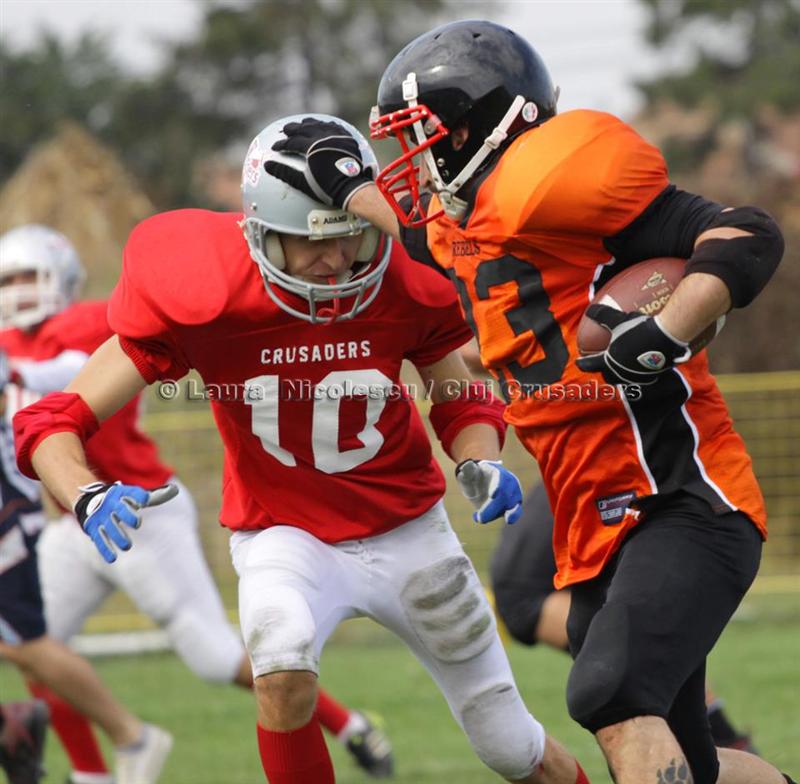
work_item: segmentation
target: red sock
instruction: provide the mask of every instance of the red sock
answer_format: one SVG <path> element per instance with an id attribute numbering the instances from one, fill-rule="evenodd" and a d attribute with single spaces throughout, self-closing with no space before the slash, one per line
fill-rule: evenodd
<path id="1" fill-rule="evenodd" d="M 79 772 L 100 774 L 109 772 L 89 721 L 73 707 L 42 684 L 28 682 L 29 691 L 37 698 L 46 701 L 50 712 L 50 724 L 57 734 L 69 758 L 74 771 Z"/>
<path id="2" fill-rule="evenodd" d="M 577 778 L 575 784 L 590 784 L 589 780 L 582 768 L 580 764 L 576 762 L 577 768 Z"/>
<path id="3" fill-rule="evenodd" d="M 317 705 L 315 714 L 321 726 L 334 735 L 338 735 L 348 722 L 350 715 L 350 711 L 322 689 L 318 688 L 318 696 Z"/>
<path id="4" fill-rule="evenodd" d="M 274 732 L 257 725 L 258 744 L 263 769 L 270 784 L 336 784 L 332 764 L 318 720 L 314 717 L 306 726 L 289 732 Z"/>

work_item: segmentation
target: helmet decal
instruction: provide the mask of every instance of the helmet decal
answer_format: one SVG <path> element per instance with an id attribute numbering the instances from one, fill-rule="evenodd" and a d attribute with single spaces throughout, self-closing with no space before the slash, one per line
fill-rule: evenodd
<path id="1" fill-rule="evenodd" d="M 247 182 L 249 186 L 254 187 L 258 185 L 262 170 L 262 152 L 260 144 L 260 138 L 256 137 L 252 142 L 249 148 L 246 156 L 243 171 L 243 180 Z"/>
<path id="2" fill-rule="evenodd" d="M 538 116 L 538 106 L 533 102 L 530 101 L 525 103 L 522 109 L 521 114 L 524 120 L 529 123 L 534 123 Z"/>

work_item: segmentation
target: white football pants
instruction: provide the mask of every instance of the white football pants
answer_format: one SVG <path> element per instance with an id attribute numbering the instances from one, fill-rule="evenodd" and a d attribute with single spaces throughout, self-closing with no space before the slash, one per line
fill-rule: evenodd
<path id="1" fill-rule="evenodd" d="M 234 533 L 231 540 L 232 559 L 239 578 L 239 608 L 242 631 L 256 677 L 286 669 L 319 672 L 319 656 L 326 640 L 341 621 L 358 616 L 370 617 L 399 636 L 428 670 L 445 697 L 454 716 L 483 762 L 505 778 L 523 779 L 543 757 L 544 730 L 523 705 L 496 629 L 493 614 L 475 571 L 447 519 L 441 501 L 425 514 L 387 533 L 330 546 L 300 528 L 285 526 Z"/>

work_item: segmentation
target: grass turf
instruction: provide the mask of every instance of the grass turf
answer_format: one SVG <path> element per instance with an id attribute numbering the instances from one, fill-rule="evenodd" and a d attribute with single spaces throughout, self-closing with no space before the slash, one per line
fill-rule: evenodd
<path id="1" fill-rule="evenodd" d="M 477 761 L 424 670 L 395 639 L 363 621 L 348 625 L 328 647 L 323 658 L 322 681 L 334 695 L 353 706 L 367 708 L 382 714 L 396 750 L 398 784 L 430 784 L 448 780 L 468 784 L 499 781 Z M 199 681 L 171 653 L 94 660 L 99 672 L 121 700 L 143 717 L 171 729 L 177 741 L 162 779 L 163 784 L 255 784 L 264 780 L 256 750 L 253 697 L 232 687 L 212 686 Z M 800 674 L 797 621 L 733 622 L 713 654 L 710 667 L 711 684 L 724 699 L 731 716 L 740 726 L 752 729 L 762 754 L 795 776 L 800 769 L 800 720 L 797 710 Z M 563 696 L 569 662 L 566 656 L 552 651 L 512 646 L 509 654 L 526 702 L 540 720 L 580 758 L 593 784 L 611 782 L 592 737 L 568 719 Z M 48 783 L 62 784 L 69 768 L 55 736 L 50 736 L 47 749 Z M 339 784 L 368 781 L 337 743 L 331 744 Z M 8 665 L 0 664 L 3 700 L 23 697 L 24 687 Z"/>

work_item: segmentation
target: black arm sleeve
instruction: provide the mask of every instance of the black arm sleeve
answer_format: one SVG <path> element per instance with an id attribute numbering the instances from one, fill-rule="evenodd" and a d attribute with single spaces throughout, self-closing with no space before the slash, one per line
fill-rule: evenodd
<path id="1" fill-rule="evenodd" d="M 775 272 L 784 252 L 784 240 L 779 227 L 770 215 L 758 207 L 746 206 L 723 210 L 707 228 L 729 227 L 748 232 L 748 236 L 740 236 L 727 239 L 708 239 L 699 244 L 686 265 L 685 275 L 701 272 L 713 275 L 721 279 L 729 289 L 733 307 L 741 308 L 749 304 L 761 291 Z"/>
<path id="2" fill-rule="evenodd" d="M 436 262 L 427 245 L 427 233 L 425 225 L 412 228 L 400 225 L 400 238 L 405 249 L 412 259 L 433 269 L 446 278 L 447 272 Z M 426 211 L 431 198 L 429 194 L 420 199 Z M 408 201 L 410 204 L 410 197 L 405 197 L 401 202 Z"/>
<path id="3" fill-rule="evenodd" d="M 754 207 L 727 209 L 718 204 L 670 185 L 656 197 L 646 209 L 624 229 L 613 236 L 604 239 L 604 246 L 616 258 L 616 263 L 605 268 L 598 281 L 598 287 L 622 270 L 639 261 L 664 256 L 688 259 L 685 274 L 704 272 L 719 277 L 730 290 L 733 307 L 742 307 L 750 303 L 766 284 L 778 266 L 784 250 L 783 238 L 775 221 L 764 211 Z M 708 229 L 722 226 L 734 227 L 749 232 L 752 236 L 704 241 L 695 249 L 696 238 Z"/>
<path id="4" fill-rule="evenodd" d="M 670 185 L 648 205 L 644 211 L 625 228 L 612 237 L 605 238 L 604 246 L 616 259 L 614 274 L 636 262 L 657 257 L 674 257 L 687 259 L 692 255 L 696 239 L 722 211 L 723 207 L 700 196 L 677 189 L 674 185 Z"/>

